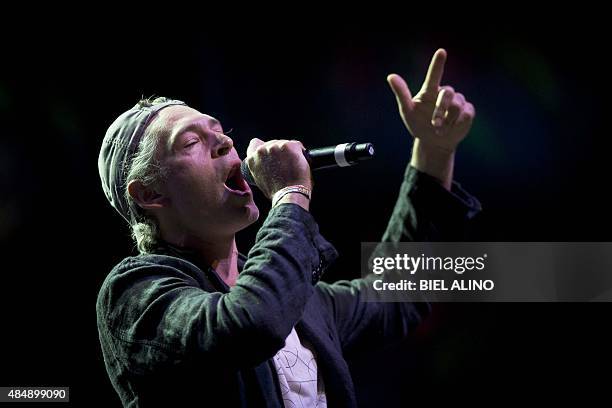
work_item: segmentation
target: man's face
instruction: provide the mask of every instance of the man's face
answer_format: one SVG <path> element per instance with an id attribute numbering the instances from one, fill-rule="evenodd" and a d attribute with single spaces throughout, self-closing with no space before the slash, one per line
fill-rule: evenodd
<path id="1" fill-rule="evenodd" d="M 200 236 L 230 236 L 254 222 L 258 219 L 259 212 L 253 200 L 251 189 L 241 176 L 240 169 L 241 162 L 230 138 L 224 135 L 221 125 L 216 119 L 185 106 L 171 106 L 160 111 L 151 126 L 160 126 L 160 161 L 167 170 L 167 176 L 159 190 L 167 199 L 167 211 L 172 223 L 178 223 L 188 235 Z"/>

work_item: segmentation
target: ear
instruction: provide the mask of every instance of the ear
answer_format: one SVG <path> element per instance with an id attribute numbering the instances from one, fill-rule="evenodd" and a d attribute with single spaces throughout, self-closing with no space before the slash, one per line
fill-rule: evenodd
<path id="1" fill-rule="evenodd" d="M 164 208 L 168 206 L 168 198 L 158 192 L 152 186 L 146 186 L 139 180 L 131 180 L 127 187 L 128 193 L 137 204 L 142 208 L 151 210 Z"/>

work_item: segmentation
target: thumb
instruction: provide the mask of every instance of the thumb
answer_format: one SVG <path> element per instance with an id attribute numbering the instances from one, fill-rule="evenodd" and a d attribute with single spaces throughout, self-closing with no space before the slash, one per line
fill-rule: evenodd
<path id="1" fill-rule="evenodd" d="M 409 113 L 413 110 L 414 106 L 411 93 L 408 86 L 402 77 L 396 74 L 391 74 L 387 76 L 387 81 L 396 97 L 396 98 L 400 111 L 405 114 Z"/>

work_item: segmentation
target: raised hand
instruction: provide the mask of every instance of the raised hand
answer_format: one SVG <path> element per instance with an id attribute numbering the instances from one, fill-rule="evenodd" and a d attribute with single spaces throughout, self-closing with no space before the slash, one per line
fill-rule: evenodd
<path id="1" fill-rule="evenodd" d="M 454 151 L 459 142 L 465 138 L 471 126 L 475 113 L 474 107 L 462 94 L 457 92 L 450 86 L 441 86 L 447 54 L 445 50 L 439 48 L 434 55 L 430 64 L 427 75 L 420 90 L 413 98 L 409 88 L 403 78 L 396 74 L 389 75 L 387 79 L 396 97 L 401 116 L 407 128 L 413 136 L 420 139 L 423 143 L 443 149 Z"/>
<path id="2" fill-rule="evenodd" d="M 453 87 L 441 85 L 447 55 L 445 50 L 439 48 L 434 55 L 431 62 L 424 82 L 419 92 L 413 98 L 408 86 L 401 76 L 394 74 L 388 75 L 387 80 L 396 97 L 401 117 L 408 130 L 416 139 L 411 163 L 421 170 L 431 174 L 441 180 L 445 186 L 449 187 L 452 180 L 452 170 L 454 153 L 458 145 L 466 136 L 472 124 L 475 114 L 474 106 L 460 93 L 456 92 Z"/>

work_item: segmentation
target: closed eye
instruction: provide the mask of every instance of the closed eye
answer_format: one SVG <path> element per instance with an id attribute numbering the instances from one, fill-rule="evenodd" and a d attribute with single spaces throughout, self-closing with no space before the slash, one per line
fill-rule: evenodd
<path id="1" fill-rule="evenodd" d="M 184 148 L 188 148 L 198 143 L 199 141 L 199 139 L 193 139 L 189 141 L 184 145 Z"/>

